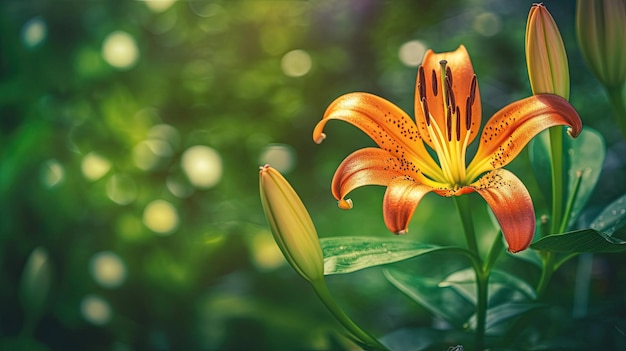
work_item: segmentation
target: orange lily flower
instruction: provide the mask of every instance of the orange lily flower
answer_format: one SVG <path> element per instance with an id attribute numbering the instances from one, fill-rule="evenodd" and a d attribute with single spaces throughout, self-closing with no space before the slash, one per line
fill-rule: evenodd
<path id="1" fill-rule="evenodd" d="M 497 112 L 486 124 L 479 139 L 479 144 L 472 161 L 466 164 L 466 148 L 478 135 L 481 122 L 481 103 L 478 85 L 468 52 L 463 45 L 453 52 L 435 53 L 431 50 L 426 53 L 418 72 L 415 97 L 415 123 L 403 110 L 387 100 L 371 94 L 359 92 L 343 95 L 330 104 L 320 122 L 315 127 L 312 138 L 319 144 L 326 137 L 322 130 L 330 119 L 342 120 L 352 124 L 370 136 L 380 146 L 360 149 L 348 156 L 337 169 L 332 181 L 332 193 L 341 208 L 350 209 L 353 201 L 344 198 L 351 190 L 366 185 L 381 185 L 387 187 L 383 202 L 384 221 L 389 230 L 397 234 L 408 232 L 408 224 L 421 199 L 430 191 L 448 197 L 476 192 L 484 198 L 495 214 L 511 252 L 522 251 L 530 245 L 535 231 L 535 215 L 531 198 L 524 184 L 512 173 L 502 168 L 513 160 L 533 137 L 549 127 L 560 125 L 569 126 L 569 134 L 574 137 L 581 133 L 582 123 L 575 109 L 563 98 L 553 94 L 539 94 L 512 103 Z"/>

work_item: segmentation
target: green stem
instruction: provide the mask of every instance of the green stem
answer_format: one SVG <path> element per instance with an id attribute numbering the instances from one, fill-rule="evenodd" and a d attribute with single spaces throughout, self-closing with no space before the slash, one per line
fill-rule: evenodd
<path id="1" fill-rule="evenodd" d="M 365 344 L 374 349 L 379 350 L 386 350 L 388 349 L 375 338 L 363 330 L 347 316 L 347 314 L 337 305 L 330 292 L 325 281 L 323 279 L 311 282 L 312 285 L 317 295 L 327 308 L 335 317 L 352 335 Z"/>
<path id="2" fill-rule="evenodd" d="M 551 234 L 556 234 L 560 226 L 562 214 L 563 188 L 563 136 L 562 127 L 554 127 L 549 129 L 550 140 L 551 158 L 552 191 L 552 207 L 551 230 Z"/>
<path id="3" fill-rule="evenodd" d="M 456 206 L 458 211 L 460 215 L 468 248 L 472 252 L 478 257 L 480 257 L 475 233 L 474 229 L 469 196 L 454 196 Z"/>
<path id="4" fill-rule="evenodd" d="M 479 351 L 484 349 L 484 341 L 486 318 L 486 311 L 488 303 L 488 288 L 489 272 L 481 271 L 476 271 L 477 295 L 477 308 L 476 306 L 477 320 L 476 331 L 475 350 Z"/>
<path id="5" fill-rule="evenodd" d="M 624 84 L 613 87 L 607 87 L 607 91 L 612 108 L 613 114 L 614 119 L 619 126 L 621 130 L 624 137 L 626 137 L 626 102 L 623 96 L 623 92 Z"/>
<path id="6" fill-rule="evenodd" d="M 486 267 L 481 261 L 478 247 L 473 223 L 469 196 L 457 196 L 455 199 L 455 204 L 460 215 L 468 247 L 470 251 L 477 257 L 472 261 L 476 277 L 477 296 L 476 311 L 475 350 L 479 351 L 484 349 L 484 339 L 485 333 L 486 313 L 488 301 L 488 290 L 489 270 L 483 269 Z"/>
<path id="7" fill-rule="evenodd" d="M 547 287 L 555 268 L 554 262 L 555 256 L 554 258 L 554 253 L 550 251 L 546 251 L 543 257 L 543 267 L 542 272 L 537 288 L 537 297 L 541 297 Z"/>
<path id="8" fill-rule="evenodd" d="M 575 175 L 574 188 L 568 199 L 559 230 L 559 233 L 562 233 L 566 231 L 569 220 L 570 222 L 571 212 L 573 209 L 582 181 L 582 171 L 577 171 Z"/>
<path id="9" fill-rule="evenodd" d="M 483 266 L 482 270 L 485 272 L 490 272 L 491 268 L 495 263 L 500 254 L 503 250 L 504 246 L 500 230 L 496 235 L 493 242 Z"/>

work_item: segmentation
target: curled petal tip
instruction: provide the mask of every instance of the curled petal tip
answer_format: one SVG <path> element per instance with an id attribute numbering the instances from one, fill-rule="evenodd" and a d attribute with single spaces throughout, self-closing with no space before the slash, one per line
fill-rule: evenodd
<path id="1" fill-rule="evenodd" d="M 259 167 L 260 172 L 262 172 L 266 171 L 270 168 L 272 167 L 268 164 L 264 164 L 266 165 L 260 166 Z"/>
<path id="2" fill-rule="evenodd" d="M 399 235 L 404 235 L 408 233 L 408 228 L 407 228 L 400 230 L 394 233 L 394 234 Z"/>
<path id="3" fill-rule="evenodd" d="M 315 137 L 314 142 L 317 144 L 321 144 L 326 137 L 325 133 L 321 133 Z"/>
<path id="4" fill-rule="evenodd" d="M 353 205 L 353 203 L 351 199 L 340 199 L 338 202 L 338 207 L 344 210 L 347 210 L 352 209 Z"/>
<path id="5" fill-rule="evenodd" d="M 579 135 L 582 129 L 583 128 L 578 128 L 574 129 L 573 127 L 569 127 L 568 129 L 567 127 L 567 133 L 570 137 L 575 138 Z"/>

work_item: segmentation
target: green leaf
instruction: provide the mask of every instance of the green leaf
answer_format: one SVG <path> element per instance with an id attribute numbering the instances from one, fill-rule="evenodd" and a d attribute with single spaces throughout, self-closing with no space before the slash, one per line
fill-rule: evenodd
<path id="1" fill-rule="evenodd" d="M 333 237 L 320 239 L 322 249 L 324 258 L 324 275 L 348 273 L 367 268 L 377 266 L 398 262 L 438 250 L 449 249 L 449 248 L 412 241 L 397 237 L 384 238 L 368 237 Z"/>
<path id="2" fill-rule="evenodd" d="M 385 269 L 384 272 L 386 278 L 396 287 L 410 298 L 434 314 L 446 320 L 458 328 L 462 328 L 468 319 L 474 312 L 474 305 L 463 296 L 455 289 L 449 286 L 445 287 L 440 287 L 440 279 L 430 278 L 404 272 L 394 269 Z"/>
<path id="3" fill-rule="evenodd" d="M 530 263 L 536 266 L 537 267 L 542 268 L 543 264 L 542 260 L 537 251 L 527 249 L 520 252 L 514 253 L 507 251 L 507 254 L 511 257 L 525 261 Z"/>
<path id="4" fill-rule="evenodd" d="M 525 281 L 505 272 L 497 270 L 492 270 L 489 281 L 489 304 L 492 305 L 498 303 L 498 301 L 527 300 L 532 300 L 536 299 L 536 293 L 533 287 Z M 473 269 L 468 268 L 453 273 L 444 279 L 439 285 L 441 287 L 450 286 L 456 289 L 462 295 L 475 304 L 476 300 L 475 274 Z"/>
<path id="5" fill-rule="evenodd" d="M 592 229 L 584 229 L 566 233 L 549 235 L 532 244 L 531 247 L 536 250 L 542 250 L 558 252 L 575 253 L 589 252 L 598 253 L 613 253 L 626 251 L 626 242 L 613 237 L 605 233 Z"/>
<path id="6" fill-rule="evenodd" d="M 564 138 L 564 143 L 567 148 L 565 154 L 569 161 L 568 184 L 568 197 L 574 192 L 575 183 L 578 177 L 582 177 L 580 185 L 568 221 L 568 228 L 571 226 L 583 209 L 587 201 L 594 189 L 602 169 L 605 157 L 605 146 L 604 141 L 600 133 L 586 126 L 577 138 Z"/>
<path id="7" fill-rule="evenodd" d="M 504 303 L 488 308 L 485 324 L 485 329 L 488 330 L 510 319 L 518 316 L 531 310 L 546 306 L 542 304 L 523 302 L 512 302 L 510 303 Z M 476 315 L 473 315 L 469 321 L 469 327 L 473 329 L 476 327 Z"/>
<path id="8" fill-rule="evenodd" d="M 601 231 L 607 234 L 612 235 L 615 231 L 620 229 L 626 225 L 626 194 L 625 194 L 606 207 L 590 225 L 591 229 Z"/>
<path id="9" fill-rule="evenodd" d="M 551 201 L 550 196 L 552 192 L 551 177 L 551 164 L 549 131 L 545 130 L 538 135 L 533 139 L 531 141 L 528 146 L 531 165 L 540 189 L 546 198 L 547 201 Z"/>
<path id="10" fill-rule="evenodd" d="M 605 147 L 603 138 L 598 132 L 586 126 L 577 138 L 572 138 L 564 135 L 563 142 L 563 166 L 568 170 L 564 174 L 563 184 L 568 184 L 565 202 L 575 193 L 576 184 L 580 176 L 580 184 L 574 200 L 568 221 L 568 228 L 572 225 L 583 209 L 597 182 L 601 171 L 605 156 Z M 552 191 L 551 174 L 550 138 L 547 130 L 533 139 L 529 146 L 531 164 L 541 190 L 545 195 L 547 201 L 551 201 L 550 195 Z"/>

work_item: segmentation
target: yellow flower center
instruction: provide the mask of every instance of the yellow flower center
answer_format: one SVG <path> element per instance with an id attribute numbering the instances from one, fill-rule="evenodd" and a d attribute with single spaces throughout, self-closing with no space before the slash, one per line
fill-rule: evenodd
<path id="1" fill-rule="evenodd" d="M 468 184 L 473 180 L 466 177 L 466 151 L 470 138 L 470 132 L 472 116 L 472 106 L 475 100 L 476 88 L 476 78 L 474 74 L 470 84 L 469 95 L 466 99 L 465 116 L 462 116 L 453 88 L 453 79 L 452 70 L 443 59 L 440 63 L 441 74 L 439 82 L 433 69 L 432 74 L 431 89 L 435 97 L 441 92 L 442 96 L 443 108 L 445 118 L 437 119 L 431 117 L 426 98 L 426 80 L 423 65 L 419 70 L 418 93 L 425 117 L 428 131 L 442 171 L 445 183 L 453 190 Z"/>

